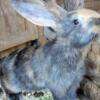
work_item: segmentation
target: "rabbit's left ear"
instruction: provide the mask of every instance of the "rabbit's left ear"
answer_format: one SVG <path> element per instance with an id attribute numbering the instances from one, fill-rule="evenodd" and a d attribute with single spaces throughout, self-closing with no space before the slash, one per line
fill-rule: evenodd
<path id="1" fill-rule="evenodd" d="M 14 9 L 21 15 L 29 21 L 33 23 L 34 24 L 41 26 L 45 26 L 54 28 L 59 26 L 58 25 L 58 24 L 62 25 L 61 24 L 59 20 L 62 19 L 63 19 L 64 16 L 63 16 L 66 12 L 65 10 L 56 4 L 56 0 L 47 0 L 43 1 L 45 0 L 32 0 L 34 1 L 30 0 L 32 1 L 28 0 L 11 0 L 11 3 Z M 46 2 L 44 1 L 48 1 Z"/>
<path id="2" fill-rule="evenodd" d="M 34 24 L 41 26 L 56 26 L 55 18 L 52 13 L 49 12 L 47 8 L 46 10 L 46 7 L 42 4 L 38 4 L 37 2 L 35 3 L 26 2 L 19 0 L 12 0 L 11 5 L 12 3 L 13 8 L 21 15 L 26 19 Z"/>
<path id="3" fill-rule="evenodd" d="M 92 18 L 93 22 L 93 26 L 92 31 L 93 33 L 100 34 L 100 18 Z"/>

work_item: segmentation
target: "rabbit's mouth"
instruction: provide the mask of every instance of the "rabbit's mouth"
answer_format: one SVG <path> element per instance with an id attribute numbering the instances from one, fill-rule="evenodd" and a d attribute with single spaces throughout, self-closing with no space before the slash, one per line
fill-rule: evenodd
<path id="1" fill-rule="evenodd" d="M 81 39 L 81 37 L 79 38 L 78 36 L 77 40 L 75 37 L 73 41 L 75 41 L 71 43 L 72 46 L 76 48 L 81 48 L 89 44 L 90 42 L 95 40 L 96 38 L 97 40 L 98 34 L 92 33 L 91 34 L 87 36 L 83 36 Z"/>
<path id="2" fill-rule="evenodd" d="M 92 40 L 94 40 L 98 38 L 99 37 L 100 37 L 98 33 L 92 33 Z"/>

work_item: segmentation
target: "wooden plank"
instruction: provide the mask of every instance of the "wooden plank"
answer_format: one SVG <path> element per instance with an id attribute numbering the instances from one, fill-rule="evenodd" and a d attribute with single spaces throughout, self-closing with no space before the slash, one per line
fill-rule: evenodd
<path id="1" fill-rule="evenodd" d="M 10 48 L 26 42 L 33 39 L 38 37 L 38 31 L 37 27 L 30 23 L 24 19 L 19 15 L 15 12 L 11 6 L 9 0 L 0 0 L 0 51 L 2 51 L 6 49 L 9 49 Z"/>
<path id="2" fill-rule="evenodd" d="M 95 0 L 92 0 L 90 3 L 89 1 L 85 3 L 85 7 L 88 8 L 90 8 L 94 10 L 99 11 L 100 9 L 100 0 L 99 1 L 97 0 L 93 1 Z"/>

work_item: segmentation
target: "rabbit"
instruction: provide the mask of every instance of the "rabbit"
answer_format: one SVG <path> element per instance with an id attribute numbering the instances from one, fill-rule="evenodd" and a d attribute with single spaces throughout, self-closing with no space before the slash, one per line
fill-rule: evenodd
<path id="1" fill-rule="evenodd" d="M 97 27 L 100 27 L 100 16 L 97 12 L 90 10 L 86 9 L 82 9 L 66 13 L 66 11 L 58 6 L 55 1 L 55 0 L 50 1 L 49 4 L 44 1 L 40 0 L 37 1 L 33 0 L 32 2 L 16 0 L 12 0 L 11 2 L 13 7 L 18 13 L 31 22 L 36 25 L 48 27 L 56 33 L 55 37 L 52 41 L 48 41 L 44 46 L 41 46 L 35 49 L 31 46 L 25 48 L 20 51 L 17 51 L 17 50 L 1 60 L 0 63 L 0 71 L 3 75 L 0 75 L 0 79 L 1 85 L 6 94 L 8 99 L 11 100 L 22 100 L 22 94 L 24 93 L 28 93 L 33 91 L 37 91 L 43 89 L 48 89 L 52 92 L 54 100 L 77 100 L 77 98 L 76 91 L 79 86 L 81 80 L 82 80 L 85 73 L 84 61 L 85 57 L 83 51 L 93 40 L 95 38 L 99 35 L 100 29 Z M 90 14 L 88 15 L 86 17 L 86 14 Z"/>

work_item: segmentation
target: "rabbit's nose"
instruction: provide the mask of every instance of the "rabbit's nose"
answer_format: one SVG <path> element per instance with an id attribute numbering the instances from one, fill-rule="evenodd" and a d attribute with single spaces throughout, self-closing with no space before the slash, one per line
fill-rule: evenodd
<path id="1" fill-rule="evenodd" d="M 100 35 L 97 33 L 92 33 L 93 35 L 93 39 L 95 39 L 99 37 L 100 37 Z"/>

